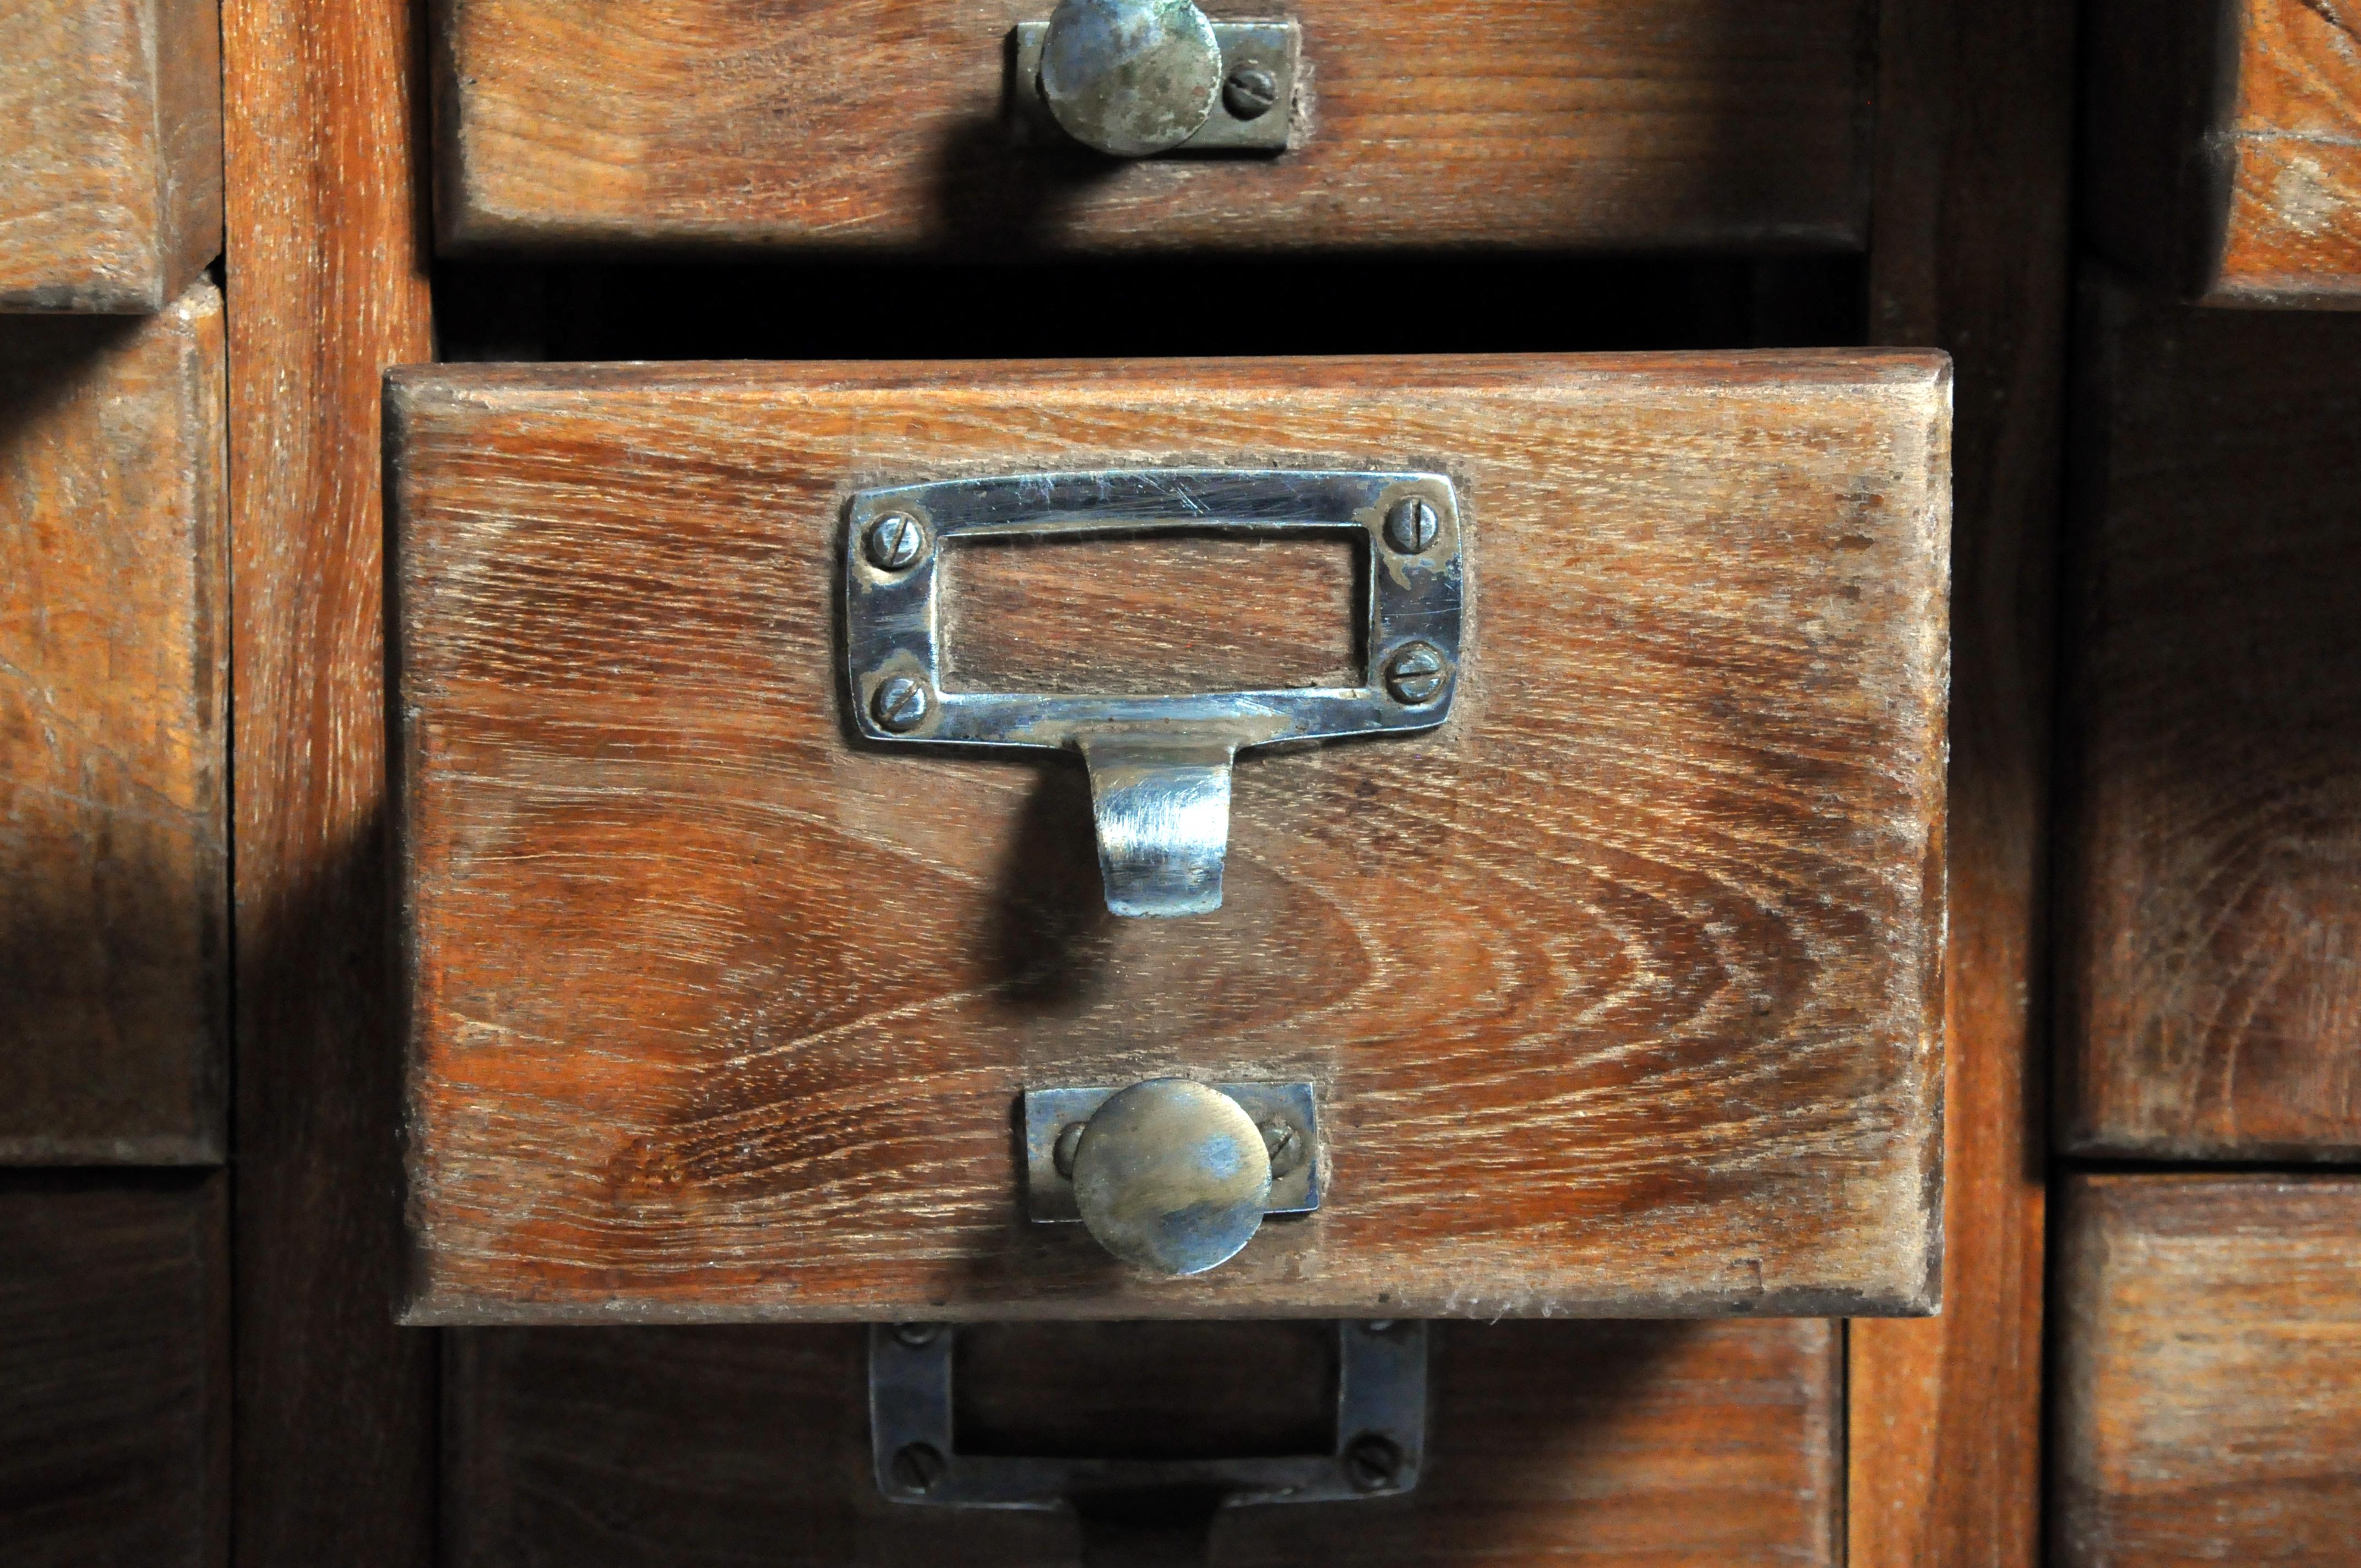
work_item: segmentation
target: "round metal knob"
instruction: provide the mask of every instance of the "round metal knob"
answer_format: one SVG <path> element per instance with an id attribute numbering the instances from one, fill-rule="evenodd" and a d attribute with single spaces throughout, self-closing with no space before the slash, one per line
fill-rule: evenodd
<path id="1" fill-rule="evenodd" d="M 1060 0 L 1046 25 L 1038 76 L 1041 93 L 1057 124 L 1079 141 L 1116 157 L 1145 157 L 1176 148 L 1204 126 L 1223 85 L 1223 60 L 1212 24 L 1192 0 Z"/>
<path id="2" fill-rule="evenodd" d="M 1074 1150 L 1072 1177 L 1076 1201 L 1086 1228 L 1110 1253 L 1135 1266 L 1176 1277 L 1202 1273 L 1229 1259 L 1246 1245 L 1260 1225 L 1273 1179 L 1265 1139 L 1252 1118 L 1235 1100 L 1206 1085 L 1179 1079 L 1157 1079 L 1133 1085 L 1108 1099 L 1087 1122 Z"/>

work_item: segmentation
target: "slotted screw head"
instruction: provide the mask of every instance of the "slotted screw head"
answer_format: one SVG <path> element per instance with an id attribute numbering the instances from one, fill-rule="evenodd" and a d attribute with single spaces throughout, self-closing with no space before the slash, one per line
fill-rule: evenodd
<path id="1" fill-rule="evenodd" d="M 1356 1439 L 1348 1448 L 1345 1455 L 1345 1468 L 1351 1485 L 1358 1491 L 1372 1492 L 1390 1489 L 1398 1484 L 1403 1459 L 1401 1450 L 1390 1440 L 1370 1433 Z"/>
<path id="2" fill-rule="evenodd" d="M 924 526 L 908 514 L 888 513 L 874 520 L 864 533 L 863 551 L 872 565 L 881 571 L 902 572 L 916 564 L 925 551 L 927 542 Z"/>
<path id="3" fill-rule="evenodd" d="M 1384 528 L 1385 536 L 1389 545 L 1399 553 L 1409 554 L 1422 554 L 1433 544 L 1439 532 L 1439 515 L 1431 502 L 1422 498 L 1411 497 L 1398 502 L 1389 510 Z"/>
<path id="4" fill-rule="evenodd" d="M 1302 1168 L 1308 1152 L 1304 1139 L 1292 1124 L 1284 1120 L 1275 1117 L 1258 1124 L 1258 1129 L 1262 1135 L 1274 1179 L 1285 1177 Z"/>
<path id="5" fill-rule="evenodd" d="M 915 678 L 896 675 L 884 681 L 876 688 L 872 700 L 872 712 L 877 723 L 889 731 L 903 733 L 914 729 L 925 721 L 930 710 L 932 699 L 925 685 Z"/>
<path id="6" fill-rule="evenodd" d="M 904 1446 L 894 1454 L 891 1464 L 895 1482 L 904 1491 L 922 1494 L 931 1489 L 943 1475 L 946 1464 L 942 1454 L 928 1443 L 912 1443 Z"/>
<path id="7" fill-rule="evenodd" d="M 1388 689 L 1396 700 L 1407 706 L 1420 706 L 1433 700 L 1444 687 L 1448 677 L 1446 663 L 1440 652 L 1429 644 L 1415 641 L 1397 651 L 1387 663 L 1385 674 Z"/>
<path id="8" fill-rule="evenodd" d="M 1255 120 L 1269 111 L 1277 104 L 1278 83 L 1273 72 L 1259 65 L 1243 64 L 1230 72 L 1224 86 L 1224 104 L 1232 116 L 1242 121 Z"/>

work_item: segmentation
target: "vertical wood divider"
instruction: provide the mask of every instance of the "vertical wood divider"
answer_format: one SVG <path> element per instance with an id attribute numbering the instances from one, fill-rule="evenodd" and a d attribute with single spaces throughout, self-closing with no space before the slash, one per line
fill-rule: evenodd
<path id="1" fill-rule="evenodd" d="M 311 1563 L 368 1568 L 431 1563 L 434 1547 L 434 1339 L 392 1323 L 401 1263 L 398 1146 L 399 1066 L 386 935 L 383 577 L 379 433 L 381 373 L 388 365 L 431 358 L 422 13 L 410 0 L 225 0 L 223 9 L 234 631 L 235 1146 L 235 1561 L 259 1568 Z"/>
<path id="2" fill-rule="evenodd" d="M 1943 1314 L 1928 1321 L 1855 1321 L 1849 1334 L 1849 1562 L 1851 1568 L 2030 1568 L 2038 1562 L 2046 1133 L 2043 1044 L 2052 659 L 2070 280 L 2074 8 L 2069 0 L 1887 0 L 1883 23 L 1870 296 L 1871 342 L 1945 347 L 1957 358 L 1950 796 L 1946 1283 Z"/>

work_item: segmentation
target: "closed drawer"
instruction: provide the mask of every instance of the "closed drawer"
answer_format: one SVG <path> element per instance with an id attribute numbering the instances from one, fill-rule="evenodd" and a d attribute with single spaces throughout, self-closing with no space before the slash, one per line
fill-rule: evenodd
<path id="1" fill-rule="evenodd" d="M 1857 353 L 1288 362 L 417 368 L 395 373 L 388 398 L 397 575 L 414 1321 L 1020 1315 L 1883 1313 L 1932 1310 L 1939 1235 L 1941 878 L 1949 370 L 1938 355 Z M 1442 500 L 1466 602 L 1447 718 L 1435 727 L 1238 757 L 1218 905 L 1170 919 L 1113 914 L 1120 864 L 1102 806 L 1137 781 L 1093 758 L 899 743 L 855 613 L 870 576 L 867 491 L 961 477 L 1085 473 L 1113 494 L 1137 469 L 1416 470 Z M 947 601 L 917 618 L 948 641 L 937 690 L 911 700 L 917 740 L 979 691 L 1279 688 L 1275 704 L 1393 681 L 1389 597 L 1422 569 L 1346 515 L 1339 576 L 1297 564 L 1291 543 L 1181 533 L 934 546 L 955 565 Z M 1301 1087 L 1317 1209 L 1272 1219 L 1223 1267 L 1179 1279 L 1116 1264 L 1071 1223 L 1044 1223 L 1027 1096 L 1165 1078 Z M 1143 517 L 1223 522 L 1224 507 L 1177 488 Z"/>
<path id="2" fill-rule="evenodd" d="M 216 0 L 23 0 L 0 14 L 0 312 L 150 313 L 170 304 L 222 247 L 221 66 Z"/>
<path id="3" fill-rule="evenodd" d="M 229 887 L 227 543 L 224 468 L 225 319 L 221 294 L 203 281 L 159 315 L 142 320 L 27 319 L 0 324 L 0 1162 L 57 1165 L 203 1163 L 224 1158 Z"/>
<path id="4" fill-rule="evenodd" d="M 1744 7 L 1707 0 L 1578 0 L 1538 5 L 1517 0 L 1381 6 L 1312 0 L 1275 7 L 1210 6 L 1215 19 L 1277 19 L 1297 25 L 1301 57 L 1272 115 L 1293 116 L 1286 151 L 1116 161 L 1017 126 L 1036 94 L 1012 31 L 1050 15 L 1051 0 L 828 0 L 796 5 L 686 0 L 618 11 L 555 0 L 444 0 L 438 21 L 438 223 L 445 248 L 613 245 L 914 249 L 1002 257 L 1027 249 L 1501 247 L 1596 249 L 1856 247 L 1866 235 L 1868 98 L 1875 8 L 1862 0 L 1782 0 Z"/>
<path id="5" fill-rule="evenodd" d="M 2209 305 L 2361 309 L 2361 51 L 2351 10 L 2339 0 L 2100 0 L 2092 9 L 2091 134 L 2086 139 L 2089 225 L 2095 243 L 2109 258 Z"/>
<path id="6" fill-rule="evenodd" d="M 2053 1560 L 2071 1568 L 2133 1563 L 2165 1568 L 2236 1562 L 2296 1565 L 2350 1562 L 2361 1512 L 2361 1265 L 2352 1240 L 2361 1226 L 2361 1179 L 2252 1175 L 2081 1177 L 2064 1184 L 2057 1293 L 2059 1392 Z"/>

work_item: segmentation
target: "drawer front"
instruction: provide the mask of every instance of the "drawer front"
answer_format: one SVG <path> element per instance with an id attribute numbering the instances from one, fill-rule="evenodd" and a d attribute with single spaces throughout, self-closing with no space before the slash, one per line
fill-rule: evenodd
<path id="1" fill-rule="evenodd" d="M 2068 1568 L 2180 1568 L 2218 1563 L 2323 1564 L 2350 1561 L 2361 1516 L 2361 1483 L 2353 1461 L 2361 1449 L 2361 1263 L 2353 1242 L 2361 1230 L 2361 1179 L 2224 1175 L 2084 1177 L 2065 1184 L 2059 1267 L 2059 1407 L 2054 1560 Z"/>
<path id="2" fill-rule="evenodd" d="M 1005 256 L 1014 248 L 1604 248 L 1857 247 L 1866 236 L 1868 98 L 1875 8 L 1862 0 L 1773 0 L 1747 7 L 1695 0 L 1477 0 L 1389 6 L 1309 0 L 1279 7 L 1211 6 L 1214 19 L 1285 17 L 1301 28 L 1290 148 L 1274 155 L 1167 156 L 1122 164 L 1013 124 L 1035 89 L 1017 71 L 1012 30 L 1049 16 L 1051 0 L 825 0 L 794 6 L 712 0 L 588 9 L 571 0 L 444 0 L 438 24 L 439 226 L 446 248 L 605 245 L 878 247 Z"/>
<path id="3" fill-rule="evenodd" d="M 0 14 L 0 312 L 148 313 L 170 303 L 222 248 L 221 28 L 215 0 L 20 0 Z"/>
<path id="4" fill-rule="evenodd" d="M 225 348 L 222 297 L 203 281 L 167 311 L 148 320 L 32 319 L 0 326 L 0 1164 L 202 1163 L 224 1157 L 229 888 L 227 550 L 223 466 Z"/>
<path id="5" fill-rule="evenodd" d="M 1293 1563 L 1477 1568 L 1503 1561 L 1556 1568 L 1609 1561 L 1623 1568 L 1826 1568 L 1842 1561 L 1841 1334 L 1827 1320 L 1748 1323 L 1570 1322 L 1438 1325 L 1432 1341 L 1425 1468 L 1414 1491 L 1376 1502 L 1225 1509 L 1205 1562 L 1229 1568 Z M 532 1562 L 770 1563 L 861 1568 L 952 1563 L 992 1568 L 1077 1563 L 1078 1527 L 1071 1511 L 914 1508 L 881 1496 L 869 1474 L 864 1335 L 858 1328 L 686 1329 L 464 1330 L 444 1365 L 452 1437 L 444 1453 L 450 1560 L 469 1568 Z M 962 1365 L 974 1389 L 962 1413 L 984 1440 L 1060 1431 L 1087 1451 L 1136 1444 L 1237 1453 L 1310 1404 L 1304 1377 L 1278 1353 L 1317 1324 L 1162 1325 L 1040 1323 L 979 1330 Z M 1193 1352 L 1184 1374 L 1170 1358 Z"/>
<path id="6" fill-rule="evenodd" d="M 1931 1310 L 1939 1226 L 1939 958 L 1949 371 L 1937 355 L 1858 354 L 1139 364 L 419 368 L 395 374 L 388 404 L 398 566 L 403 919 L 410 992 L 411 1205 L 418 1321 L 1006 1315 L 1876 1313 Z M 1093 798 L 1071 757 L 963 754 L 869 739 L 876 694 L 849 695 L 841 539 L 859 490 L 957 477 L 1159 466 L 1418 470 L 1448 477 L 1466 571 L 1456 698 L 1439 728 L 1240 758 L 1220 909 L 1171 920 L 1109 916 L 1092 851 Z M 1317 1109 L 1317 1212 L 1272 1221 L 1224 1267 L 1170 1280 L 1116 1265 L 1073 1225 L 1027 1222 L 1019 1096 L 1164 1077 L 1305 1085 Z M 1162 628 L 1165 663 L 1192 683 L 1219 680 L 1227 608 L 1270 596 L 1200 573 L 1149 615 L 1137 554 L 1067 544 L 1066 623 Z M 947 611 L 952 677 L 1043 683 L 1062 633 L 989 632 L 1050 593 L 1036 552 Z"/>

